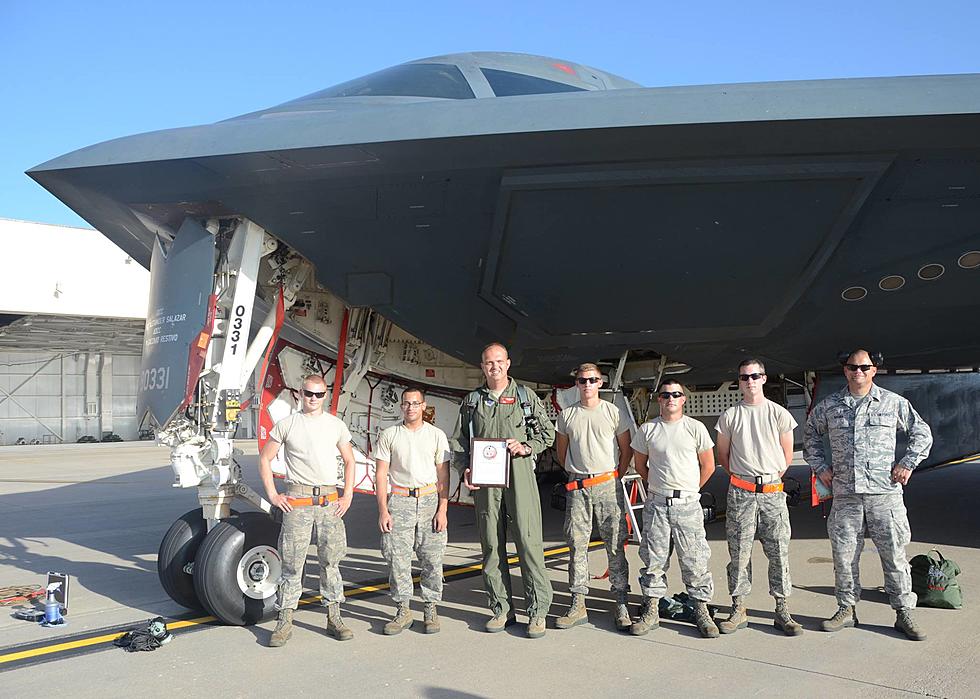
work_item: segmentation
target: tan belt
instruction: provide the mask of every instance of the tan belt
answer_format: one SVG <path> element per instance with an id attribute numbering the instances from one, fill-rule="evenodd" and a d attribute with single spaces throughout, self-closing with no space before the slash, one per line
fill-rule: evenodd
<path id="1" fill-rule="evenodd" d="M 405 496 L 418 498 L 427 495 L 436 493 L 438 489 L 436 483 L 414 488 L 410 488 L 394 485 L 391 486 L 391 492 L 394 494 Z"/>
<path id="2" fill-rule="evenodd" d="M 611 480 L 617 476 L 617 470 L 606 472 L 584 479 L 576 479 L 568 482 L 565 486 L 567 491 L 573 491 L 592 487 Z"/>
<path id="3" fill-rule="evenodd" d="M 744 480 L 733 474 L 730 481 L 731 485 L 744 490 L 759 493 L 768 493 L 781 492 L 785 489 L 782 481 L 766 484 L 759 482 L 753 482 Z"/>

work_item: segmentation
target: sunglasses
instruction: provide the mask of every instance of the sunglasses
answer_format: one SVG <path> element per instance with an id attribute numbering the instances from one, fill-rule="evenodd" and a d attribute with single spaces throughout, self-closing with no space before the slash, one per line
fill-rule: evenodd
<path id="1" fill-rule="evenodd" d="M 401 403 L 402 407 L 407 409 L 420 407 L 424 403 L 419 401 L 406 401 Z"/>
<path id="2" fill-rule="evenodd" d="M 668 400 L 671 398 L 679 398 L 684 396 L 684 393 L 680 391 L 664 391 L 659 393 L 659 396 L 661 399 Z"/>
<path id="3" fill-rule="evenodd" d="M 599 377 L 578 377 L 575 381 L 580 385 L 600 383 L 603 380 Z"/>
<path id="4" fill-rule="evenodd" d="M 750 380 L 758 380 L 767 375 L 764 373 L 753 373 L 749 374 L 739 374 L 739 380 L 746 382 Z"/>
<path id="5" fill-rule="evenodd" d="M 326 391 L 311 391 L 306 389 L 302 389 L 303 395 L 309 398 L 313 398 L 322 399 L 326 395 Z"/>
<path id="6" fill-rule="evenodd" d="M 874 365 L 872 364 L 860 364 L 862 365 L 852 364 L 849 363 L 844 365 L 847 370 L 854 372 L 860 371 L 866 373 L 872 369 Z"/>

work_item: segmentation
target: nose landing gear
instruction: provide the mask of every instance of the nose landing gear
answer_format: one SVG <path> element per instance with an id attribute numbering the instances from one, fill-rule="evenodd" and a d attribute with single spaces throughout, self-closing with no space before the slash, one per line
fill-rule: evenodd
<path id="1" fill-rule="evenodd" d="M 161 543 L 158 559 L 158 571 L 161 583 L 172 600 L 191 609 L 204 609 L 227 625 L 248 625 L 262 622 L 274 616 L 275 597 L 281 573 L 281 561 L 277 548 L 280 525 L 264 512 L 246 512 L 223 519 L 208 532 L 200 509 L 187 513 L 173 523 Z"/>

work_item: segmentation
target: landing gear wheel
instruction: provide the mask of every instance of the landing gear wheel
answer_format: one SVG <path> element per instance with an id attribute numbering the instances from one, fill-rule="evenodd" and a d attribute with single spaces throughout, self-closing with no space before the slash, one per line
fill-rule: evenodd
<path id="1" fill-rule="evenodd" d="M 207 533 L 207 527 L 200 508 L 188 512 L 174 522 L 163 537 L 159 548 L 157 565 L 159 579 L 163 588 L 171 599 L 182 606 L 195 610 L 201 609 L 202 605 L 195 590 L 193 575 L 184 571 L 187 565 L 193 563 L 201 543 Z"/>
<path id="2" fill-rule="evenodd" d="M 172 524 L 162 539 L 158 552 L 157 566 L 159 579 L 164 590 L 173 601 L 192 610 L 201 610 L 203 606 L 194 587 L 193 574 L 186 571 L 187 566 L 194 563 L 199 548 L 207 533 L 207 527 L 201 509 L 197 508 L 184 514 Z M 236 510 L 231 510 L 232 516 L 237 515 Z"/>
<path id="3" fill-rule="evenodd" d="M 259 512 L 247 512 L 220 522 L 208 533 L 200 547 L 195 563 L 193 581 L 197 595 L 204 607 L 222 622 L 231 625 L 251 625 L 271 618 L 274 614 L 275 595 L 281 572 L 281 560 L 277 548 L 280 526 L 269 515 Z"/>

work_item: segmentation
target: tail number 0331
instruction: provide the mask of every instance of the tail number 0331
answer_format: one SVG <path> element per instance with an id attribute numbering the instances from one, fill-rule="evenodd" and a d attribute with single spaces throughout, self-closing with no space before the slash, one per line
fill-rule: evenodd
<path id="1" fill-rule="evenodd" d="M 170 367 L 156 367 L 141 371 L 140 389 L 144 391 L 163 390 L 169 388 Z"/>
<path id="2" fill-rule="evenodd" d="M 244 305 L 237 305 L 234 310 L 234 317 L 232 322 L 231 343 L 231 350 L 232 354 L 237 354 L 238 345 L 241 339 L 241 332 L 246 309 Z"/>

